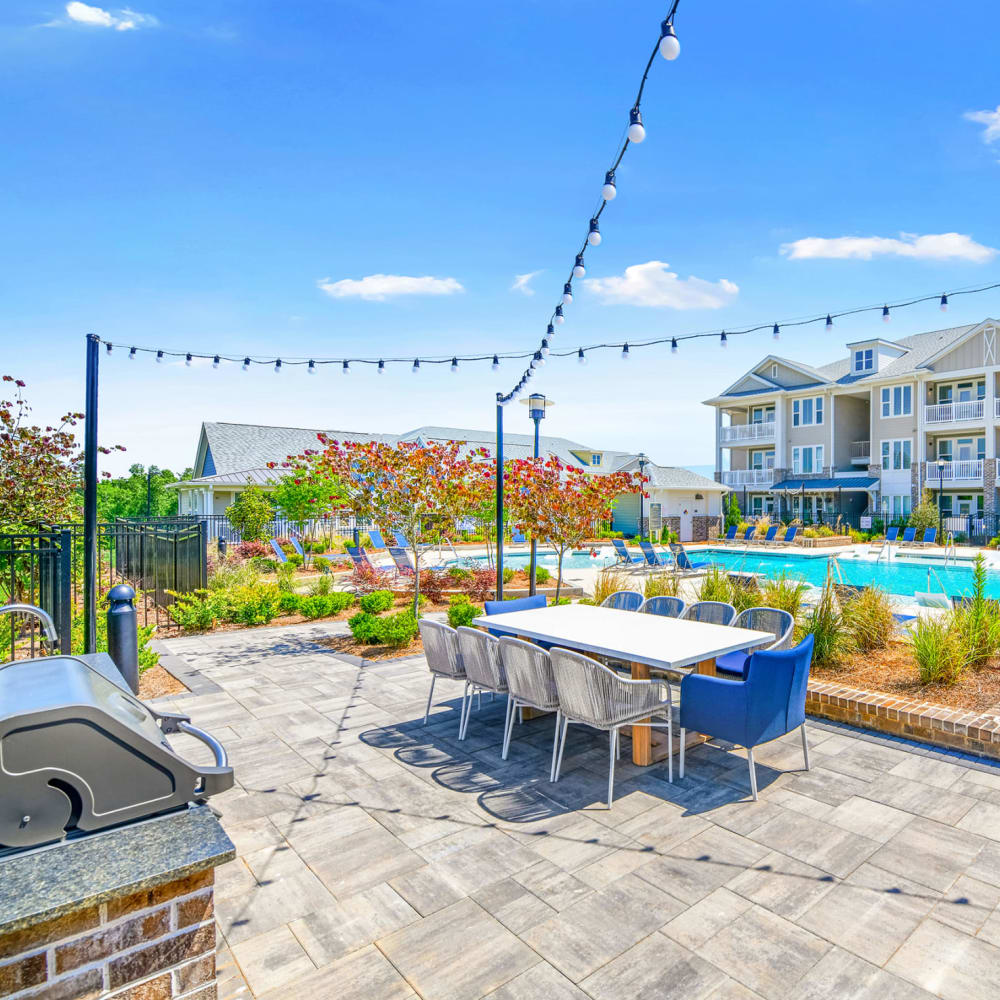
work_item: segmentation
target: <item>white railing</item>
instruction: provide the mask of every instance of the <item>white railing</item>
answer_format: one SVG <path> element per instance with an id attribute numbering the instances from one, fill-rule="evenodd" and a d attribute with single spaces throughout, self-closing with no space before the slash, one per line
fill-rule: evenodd
<path id="1" fill-rule="evenodd" d="M 722 476 L 723 484 L 729 486 L 770 486 L 773 481 L 773 469 L 750 469 L 748 470 L 739 470 L 723 471 Z"/>
<path id="2" fill-rule="evenodd" d="M 958 402 L 929 405 L 925 406 L 925 423 L 947 423 L 975 421 L 983 419 L 985 410 L 985 400 L 980 400 Z"/>
<path id="3" fill-rule="evenodd" d="M 775 422 L 771 420 L 766 422 L 734 425 L 720 428 L 720 443 L 724 444 L 765 440 L 775 438 Z"/>
<path id="4" fill-rule="evenodd" d="M 983 476 L 983 460 L 964 460 L 943 463 L 940 468 L 936 462 L 928 462 L 927 467 L 927 485 L 933 488 L 934 483 L 939 479 L 943 481 L 962 480 L 981 480 Z"/>
<path id="5" fill-rule="evenodd" d="M 1000 396 L 994 400 L 995 417 L 1000 417 Z"/>
<path id="6" fill-rule="evenodd" d="M 853 441 L 850 446 L 850 455 L 852 459 L 863 459 L 870 458 L 871 452 L 870 441 Z"/>

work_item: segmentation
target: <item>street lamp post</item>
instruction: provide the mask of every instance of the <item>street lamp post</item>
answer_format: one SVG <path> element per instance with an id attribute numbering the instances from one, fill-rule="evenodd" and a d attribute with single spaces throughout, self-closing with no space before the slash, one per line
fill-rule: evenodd
<path id="1" fill-rule="evenodd" d="M 644 486 L 640 483 L 640 506 L 638 530 L 639 536 L 643 538 L 644 532 Z M 648 462 L 648 458 L 644 453 L 640 452 L 637 457 L 640 476 L 644 476 L 644 470 Z"/>
<path id="2" fill-rule="evenodd" d="M 521 402 L 529 407 L 529 417 L 534 423 L 534 447 L 533 454 L 535 459 L 540 458 L 540 441 L 539 437 L 540 421 L 545 418 L 546 409 L 554 405 L 554 401 L 539 393 L 534 393 Z M 529 595 L 536 595 L 537 545 L 537 540 L 533 532 L 530 545 L 529 588 Z"/>
<path id="3" fill-rule="evenodd" d="M 939 513 L 939 536 L 943 536 L 943 513 L 942 504 L 943 482 L 943 473 L 945 462 L 942 458 L 938 458 L 937 465 L 939 476 L 938 505 Z"/>

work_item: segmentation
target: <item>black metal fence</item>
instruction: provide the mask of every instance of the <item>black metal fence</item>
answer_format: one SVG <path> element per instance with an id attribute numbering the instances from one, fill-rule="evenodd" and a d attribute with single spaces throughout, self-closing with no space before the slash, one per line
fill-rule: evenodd
<path id="1" fill-rule="evenodd" d="M 264 533 L 270 537 L 305 537 L 312 538 L 351 537 L 355 528 L 355 520 L 353 516 L 344 514 L 323 518 L 311 519 L 300 525 L 280 516 L 274 518 L 264 526 Z M 222 539 L 229 544 L 236 544 L 242 540 L 240 532 L 231 525 L 225 514 L 199 514 L 181 517 L 176 520 L 204 524 L 210 541 Z M 357 521 L 357 527 L 360 533 L 367 532 L 372 525 L 365 521 Z"/>
<path id="2" fill-rule="evenodd" d="M 99 599 L 114 583 L 128 583 L 140 593 L 137 609 L 142 624 L 173 625 L 166 610 L 174 600 L 170 591 L 185 592 L 207 586 L 207 526 L 189 519 L 147 521 L 121 520 L 97 525 L 97 587 Z M 40 607 L 52 616 L 59 636 L 59 647 L 62 652 L 80 652 L 83 591 L 84 540 L 82 524 L 39 525 L 10 532 L 0 532 L 0 604 L 25 603 Z M 0 652 L 5 647 L 10 659 L 35 655 L 41 644 L 40 624 L 33 616 L 0 617 Z M 80 634 L 74 646 L 74 622 Z"/>

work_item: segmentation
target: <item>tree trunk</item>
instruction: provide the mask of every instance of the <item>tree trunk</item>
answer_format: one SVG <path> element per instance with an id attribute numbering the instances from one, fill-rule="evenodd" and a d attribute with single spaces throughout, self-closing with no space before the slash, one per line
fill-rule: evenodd
<path id="1" fill-rule="evenodd" d="M 554 603 L 558 604 L 561 586 L 561 573 L 563 560 L 563 556 L 565 551 L 565 547 L 560 547 L 558 556 L 557 577 L 557 583 L 554 601 Z"/>
<path id="2" fill-rule="evenodd" d="M 415 617 L 419 617 L 419 585 L 420 559 L 417 541 L 411 541 L 414 558 L 414 565 L 415 569 L 414 578 L 414 596 L 413 613 Z"/>

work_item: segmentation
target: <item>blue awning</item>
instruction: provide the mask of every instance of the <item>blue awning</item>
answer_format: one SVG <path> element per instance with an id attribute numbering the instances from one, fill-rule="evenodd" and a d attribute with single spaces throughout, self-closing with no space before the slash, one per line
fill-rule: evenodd
<path id="1" fill-rule="evenodd" d="M 829 492 L 838 490 L 869 491 L 877 489 L 879 480 L 873 477 L 858 477 L 827 478 L 807 479 L 787 479 L 773 485 L 772 491 L 798 492 L 804 490 L 808 492 Z"/>

